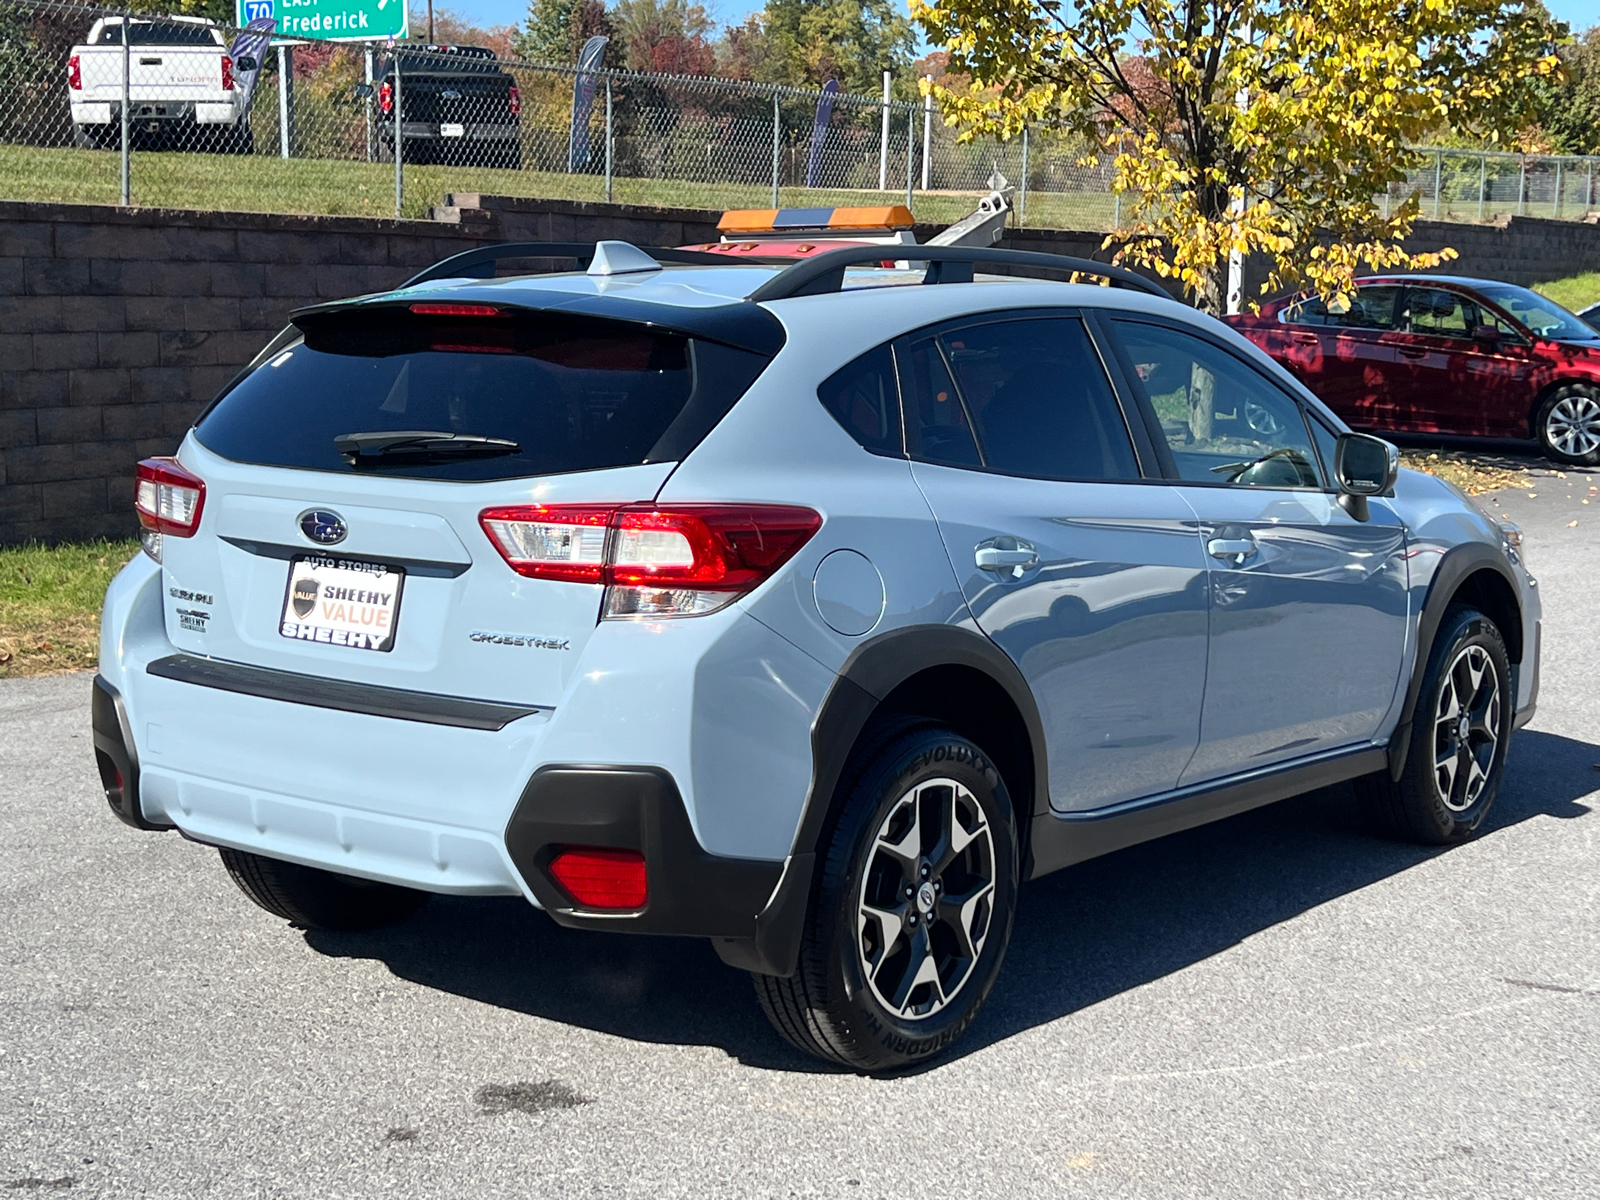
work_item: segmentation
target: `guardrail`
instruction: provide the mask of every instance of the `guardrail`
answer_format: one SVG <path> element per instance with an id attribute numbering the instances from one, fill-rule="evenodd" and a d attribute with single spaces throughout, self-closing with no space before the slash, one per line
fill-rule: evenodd
<path id="1" fill-rule="evenodd" d="M 297 213 L 422 216 L 449 191 L 713 208 L 907 200 L 925 221 L 950 221 L 966 213 L 997 171 L 1016 186 L 1015 220 L 1027 225 L 1110 230 L 1121 225 L 1121 200 L 1110 192 L 1111 161 L 1080 142 L 1034 130 L 1007 142 L 959 143 L 929 104 L 715 79 L 472 59 L 457 88 L 441 84 L 439 72 L 460 71 L 463 58 L 402 45 L 397 78 L 383 45 L 307 43 L 273 45 L 228 28 L 219 47 L 202 27 L 143 13 L 133 13 L 131 45 L 116 40 L 121 10 L 70 3 L 0 0 L 0 198 Z M 1390 189 L 1389 205 L 1416 191 L 1426 217 L 1478 221 L 1513 212 L 1578 219 L 1597 204 L 1596 160 L 1424 148 L 1409 180 Z M 111 44 L 83 47 L 102 18 Z M 175 21 L 191 44 L 161 44 Z"/>

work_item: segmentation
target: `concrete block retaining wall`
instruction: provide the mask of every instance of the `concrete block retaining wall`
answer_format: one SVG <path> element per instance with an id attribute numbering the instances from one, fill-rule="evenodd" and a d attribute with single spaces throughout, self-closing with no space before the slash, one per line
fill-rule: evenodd
<path id="1" fill-rule="evenodd" d="M 501 240 L 584 241 L 606 238 L 669 246 L 716 240 L 714 212 L 455 195 L 427 221 L 291 216 L 0 202 L 0 544 L 129 535 L 136 529 L 131 509 L 132 466 L 141 457 L 172 452 L 199 410 L 286 322 L 288 311 L 305 304 L 391 288 L 430 263 L 477 245 Z M 1600 226 L 1514 217 L 1491 227 L 1420 222 L 1410 244 L 1419 250 L 1454 245 L 1462 254 L 1449 271 L 1528 284 L 1600 268 Z M 1098 232 L 1008 230 L 1004 246 L 1106 259 Z"/>

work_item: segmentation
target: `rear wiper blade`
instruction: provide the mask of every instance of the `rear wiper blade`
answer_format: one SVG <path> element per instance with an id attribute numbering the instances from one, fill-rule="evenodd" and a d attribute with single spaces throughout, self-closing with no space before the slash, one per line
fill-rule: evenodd
<path id="1" fill-rule="evenodd" d="M 521 445 L 513 440 L 478 434 L 414 430 L 359 432 L 339 435 L 334 438 L 335 447 L 350 465 L 375 465 L 384 461 L 398 463 L 466 457 L 491 457 L 521 453 Z"/>

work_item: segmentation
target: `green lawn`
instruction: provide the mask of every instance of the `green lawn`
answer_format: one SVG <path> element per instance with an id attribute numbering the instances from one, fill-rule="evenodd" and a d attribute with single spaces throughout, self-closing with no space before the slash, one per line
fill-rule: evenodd
<path id="1" fill-rule="evenodd" d="M 131 155 L 131 197 L 137 206 L 333 215 L 394 216 L 393 164 L 310 159 L 284 159 L 264 153 L 242 158 L 207 154 L 136 152 Z M 0 144 L 0 199 L 115 204 L 120 194 L 119 155 L 109 151 L 56 149 Z M 450 191 L 592 201 L 605 200 L 604 179 L 595 175 L 406 164 L 402 215 L 420 219 Z M 611 197 L 616 202 L 712 210 L 769 207 L 771 190 L 764 186 L 618 177 Z M 1033 194 L 1027 198 L 1026 224 L 1036 227 L 1110 229 L 1114 201 L 1108 194 Z M 904 203 L 905 192 L 843 191 L 788 188 L 779 193 L 784 206 Z M 968 194 L 917 193 L 912 208 L 919 220 L 945 224 L 971 212 L 977 198 Z"/>
<path id="2" fill-rule="evenodd" d="M 45 674 L 93 668 L 97 659 L 99 616 L 107 586 L 118 570 L 140 549 L 137 541 L 103 541 L 47 547 L 36 545 L 0 548 L 0 676 Z"/>
<path id="3" fill-rule="evenodd" d="M 1590 272 L 1579 275 L 1539 284 L 1534 289 L 1572 311 L 1576 311 L 1600 301 L 1600 272 Z"/>

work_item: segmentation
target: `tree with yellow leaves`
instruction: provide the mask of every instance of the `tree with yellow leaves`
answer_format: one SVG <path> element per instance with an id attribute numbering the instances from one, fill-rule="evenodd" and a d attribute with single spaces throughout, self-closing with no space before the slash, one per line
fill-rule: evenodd
<path id="1" fill-rule="evenodd" d="M 1455 254 L 1411 255 L 1399 247 L 1420 211 L 1416 194 L 1387 213 L 1378 200 L 1419 164 L 1409 149 L 1444 125 L 1494 138 L 1527 123 L 1528 79 L 1559 72 L 1556 45 L 1566 32 L 1537 3 L 1509 0 L 911 0 L 912 13 L 931 41 L 949 46 L 949 71 L 971 76 L 969 87 L 930 89 L 964 137 L 1017 135 L 1028 124 L 1084 133 L 1115 157 L 1113 182 L 1132 224 L 1113 238 L 1119 257 L 1180 280 L 1198 307 L 1215 315 L 1224 311 L 1229 255 L 1265 252 L 1273 265 L 1264 291 L 1302 283 L 1328 295 L 1344 291 L 1359 267 L 1422 269 Z"/>

